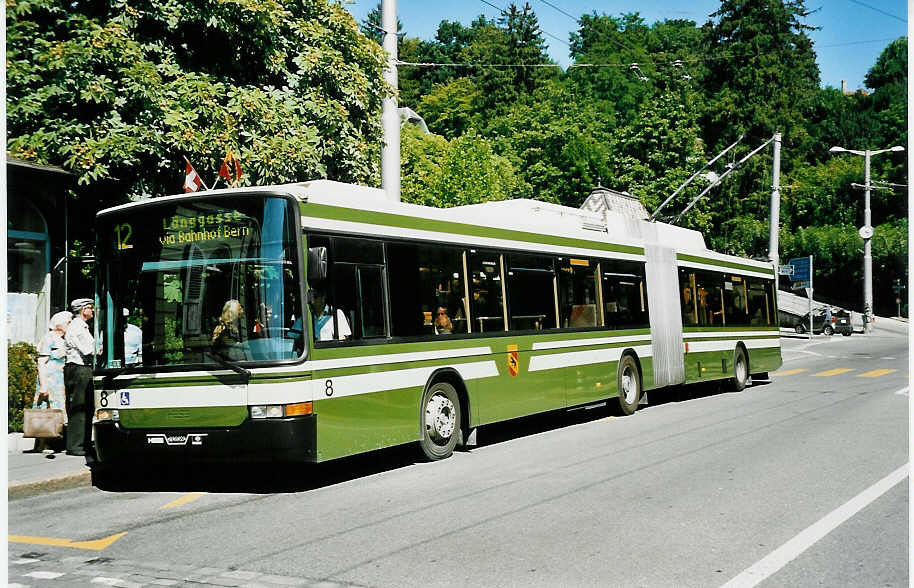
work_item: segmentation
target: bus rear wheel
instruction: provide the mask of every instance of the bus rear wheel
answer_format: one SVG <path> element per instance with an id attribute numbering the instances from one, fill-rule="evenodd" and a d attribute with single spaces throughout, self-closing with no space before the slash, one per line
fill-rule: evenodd
<path id="1" fill-rule="evenodd" d="M 749 376 L 749 365 L 745 350 L 740 345 L 735 349 L 733 363 L 734 375 L 731 381 L 731 385 L 734 390 L 738 392 L 744 390 L 748 382 Z"/>
<path id="2" fill-rule="evenodd" d="M 637 409 L 641 395 L 641 378 L 636 361 L 631 355 L 625 354 L 620 360 L 618 366 L 617 382 L 618 388 L 618 401 L 621 412 L 625 415 L 632 415 Z"/>
<path id="3" fill-rule="evenodd" d="M 421 435 L 420 447 L 425 458 L 430 461 L 434 461 L 446 458 L 452 454 L 460 436 L 461 419 L 459 398 L 455 389 L 451 384 L 444 382 L 437 382 L 429 387 L 424 393 L 421 405 L 420 422 Z"/>

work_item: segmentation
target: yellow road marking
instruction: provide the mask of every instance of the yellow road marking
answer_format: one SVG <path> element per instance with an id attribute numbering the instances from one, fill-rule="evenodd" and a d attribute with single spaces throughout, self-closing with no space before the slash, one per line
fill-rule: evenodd
<path id="1" fill-rule="evenodd" d="M 825 377 L 837 375 L 852 371 L 852 368 L 834 368 L 836 369 L 829 370 L 812 375 L 814 376 L 821 377 Z"/>
<path id="2" fill-rule="evenodd" d="M 861 377 L 874 378 L 893 373 L 897 371 L 896 369 L 876 369 L 866 373 L 860 374 L 856 377 Z"/>
<path id="3" fill-rule="evenodd" d="M 794 369 L 776 372 L 770 375 L 775 376 L 785 376 L 797 374 L 803 372 L 808 371 L 808 368 L 797 368 Z"/>
<path id="4" fill-rule="evenodd" d="M 95 540 L 75 542 L 69 539 L 29 536 L 8 535 L 8 542 L 53 546 L 66 547 L 90 550 L 103 550 L 128 533 L 122 532 L 108 537 Z"/>
<path id="5" fill-rule="evenodd" d="M 189 493 L 161 507 L 161 510 L 164 510 L 184 505 L 194 501 L 206 494 L 205 492 L 192 492 L 194 493 Z"/>

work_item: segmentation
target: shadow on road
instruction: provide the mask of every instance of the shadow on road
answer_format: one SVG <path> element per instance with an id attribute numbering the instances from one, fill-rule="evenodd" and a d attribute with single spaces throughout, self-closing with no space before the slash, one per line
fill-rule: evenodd
<path id="1" fill-rule="evenodd" d="M 410 444 L 339 459 L 320 464 L 280 463 L 241 464 L 237 463 L 203 464 L 144 464 L 131 469 L 110 470 L 95 468 L 92 473 L 92 484 L 101 490 L 113 492 L 193 492 L 266 494 L 306 492 L 412 465 L 422 460 L 417 446 Z M 480 447 L 493 445 L 507 441 L 613 416 L 623 416 L 614 398 L 606 402 L 582 408 L 548 412 L 481 427 L 479 431 Z M 649 405 L 639 407 L 639 412 L 661 405 L 698 399 L 726 392 L 725 383 L 710 382 L 652 390 L 648 393 Z M 756 382 L 755 387 L 769 382 Z"/>

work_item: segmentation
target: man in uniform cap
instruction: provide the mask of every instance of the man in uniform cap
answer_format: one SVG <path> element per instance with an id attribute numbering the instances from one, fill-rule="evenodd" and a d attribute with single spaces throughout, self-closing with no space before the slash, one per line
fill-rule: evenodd
<path id="1" fill-rule="evenodd" d="M 94 304 L 92 299 L 81 298 L 71 301 L 71 307 L 74 317 L 66 331 L 65 337 L 67 356 L 64 371 L 64 379 L 66 394 L 66 407 L 68 418 L 66 447 L 68 455 L 86 455 L 91 441 L 92 411 L 94 407 L 94 394 L 92 360 L 96 352 L 95 342 L 86 322 L 94 317 Z"/>

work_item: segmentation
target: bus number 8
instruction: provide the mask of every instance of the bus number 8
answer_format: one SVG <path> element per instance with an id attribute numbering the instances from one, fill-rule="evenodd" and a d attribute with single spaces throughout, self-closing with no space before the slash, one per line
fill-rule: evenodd
<path id="1" fill-rule="evenodd" d="M 328 397 L 332 396 L 334 392 L 332 380 L 329 379 L 325 381 L 325 393 Z"/>

